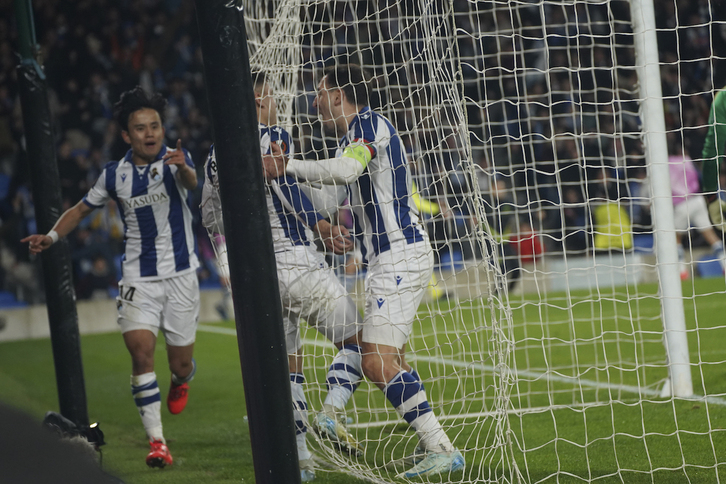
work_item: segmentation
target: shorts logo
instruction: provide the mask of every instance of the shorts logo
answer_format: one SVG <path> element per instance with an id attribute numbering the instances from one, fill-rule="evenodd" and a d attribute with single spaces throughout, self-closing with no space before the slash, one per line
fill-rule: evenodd
<path id="1" fill-rule="evenodd" d="M 381 308 L 385 301 L 384 298 L 378 298 L 377 301 L 378 307 Z"/>
<path id="2" fill-rule="evenodd" d="M 401 285 L 400 284 L 403 278 L 401 277 L 403 276 L 396 276 L 396 279 L 397 285 Z"/>

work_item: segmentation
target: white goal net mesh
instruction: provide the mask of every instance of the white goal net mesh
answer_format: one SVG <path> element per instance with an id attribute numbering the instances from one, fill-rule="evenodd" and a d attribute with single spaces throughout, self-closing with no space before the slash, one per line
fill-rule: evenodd
<path id="1" fill-rule="evenodd" d="M 655 1 L 661 79 L 643 79 L 630 1 L 347 1 L 283 0 L 244 3 L 252 68 L 264 71 L 278 101 L 278 123 L 294 136 L 298 158 L 333 158 L 338 143 L 323 132 L 313 101 L 324 67 L 352 63 L 362 65 L 370 80 L 371 108 L 391 121 L 403 140 L 417 192 L 416 203 L 432 242 L 437 267 L 409 339 L 407 359 L 422 377 L 430 402 L 455 446 L 467 458 L 466 470 L 425 482 L 721 482 L 726 479 L 725 378 L 726 352 L 718 342 L 726 337 L 724 279 L 718 249 L 724 234 L 700 226 L 694 211 L 685 214 L 686 228 L 680 228 L 677 209 L 672 226 L 654 227 L 659 186 L 652 186 L 654 163 L 662 163 L 674 178 L 687 178 L 694 159 L 698 173 L 712 98 L 725 83 L 726 23 L 712 2 Z M 349 428 L 365 449 L 365 457 L 351 460 L 323 442 L 316 443 L 316 454 L 327 464 L 373 482 L 392 482 L 416 444 L 416 437 L 375 386 L 362 383 L 348 406 Z M 692 378 L 693 396 L 674 398 L 663 328 L 674 293 L 685 308 L 685 358 Z M 336 350 L 312 330 L 304 332 L 306 394 L 312 412 L 319 408 L 325 393 L 325 373 Z M 327 258 L 351 294 L 361 303 L 366 267 L 359 253 Z M 642 86 L 662 83 L 665 131 L 644 119 Z M 663 256 L 657 244 L 677 234 L 680 251 L 672 256 L 684 281 L 664 281 Z M 649 160 L 645 127 L 659 131 L 672 162 Z M 332 222 L 350 224 L 350 211 L 344 203 Z"/>

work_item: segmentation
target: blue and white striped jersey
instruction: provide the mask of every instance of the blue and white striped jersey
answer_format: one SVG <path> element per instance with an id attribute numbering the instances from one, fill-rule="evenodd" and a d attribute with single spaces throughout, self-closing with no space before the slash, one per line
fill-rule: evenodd
<path id="1" fill-rule="evenodd" d="M 176 180 L 177 166 L 165 165 L 162 158 L 169 148 L 163 145 L 154 163 L 136 167 L 132 161 L 132 150 L 128 151 L 124 158 L 107 164 L 95 184 L 82 200 L 91 208 L 100 208 L 113 198 L 118 206 L 124 225 L 125 247 L 122 269 L 124 282 L 143 280 L 148 281 L 164 279 L 184 274 L 196 270 L 199 265 L 195 250 L 195 239 L 192 227 L 192 214 L 190 206 L 190 193 Z M 185 151 L 187 165 L 194 167 L 189 154 Z"/>
<path id="2" fill-rule="evenodd" d="M 388 119 L 365 106 L 350 124 L 348 133 L 340 140 L 336 156 L 341 157 L 344 149 L 352 143 L 364 144 L 371 152 L 372 159 L 354 184 L 348 185 L 350 205 L 354 216 L 355 232 L 362 244 L 362 253 L 365 260 L 387 251 L 397 242 L 412 243 L 427 240 L 425 232 L 419 221 L 418 211 L 412 199 L 412 179 L 407 165 L 404 147 L 401 139 Z"/>
<path id="3" fill-rule="evenodd" d="M 276 253 L 298 245 L 309 245 L 313 237 L 309 227 L 314 225 L 323 217 L 315 211 L 312 204 L 293 177 L 285 176 L 272 181 L 267 188 L 267 203 L 271 226 L 274 249 Z M 217 176 L 216 155 L 212 146 L 205 167 L 205 179 L 201 207 L 203 224 L 213 233 L 224 234 L 221 206 L 219 199 L 219 185 Z M 259 124 L 261 155 L 270 154 L 271 143 L 277 143 L 289 157 L 294 153 L 294 144 L 289 134 L 282 127 Z"/>

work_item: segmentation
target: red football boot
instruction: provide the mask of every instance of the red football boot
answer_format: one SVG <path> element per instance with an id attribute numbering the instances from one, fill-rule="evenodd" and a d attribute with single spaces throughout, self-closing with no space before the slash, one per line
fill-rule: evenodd
<path id="1" fill-rule="evenodd" d="M 180 385 L 174 384 L 172 381 L 167 399 L 167 405 L 171 414 L 178 414 L 182 412 L 187 404 L 189 387 L 188 383 L 184 383 Z"/>
<path id="2" fill-rule="evenodd" d="M 167 446 L 161 441 L 158 440 L 150 442 L 151 450 L 146 458 L 146 462 L 149 467 L 164 468 L 162 467 L 173 465 L 173 459 Z"/>

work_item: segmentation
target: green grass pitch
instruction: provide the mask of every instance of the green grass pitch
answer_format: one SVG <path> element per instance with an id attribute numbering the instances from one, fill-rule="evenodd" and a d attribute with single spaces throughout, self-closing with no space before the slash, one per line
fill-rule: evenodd
<path id="1" fill-rule="evenodd" d="M 657 385 L 666 375 L 660 329 L 660 305 L 655 286 L 638 286 L 636 300 L 628 297 L 636 288 L 616 288 L 595 298 L 586 293 L 548 294 L 546 305 L 529 296 L 512 300 L 515 346 L 510 358 L 517 384 L 513 389 L 509 423 L 513 457 L 527 482 L 665 483 L 726 481 L 726 345 L 724 279 L 687 281 L 683 286 L 691 359 L 695 393 L 715 397 L 702 401 L 658 399 Z M 220 332 L 199 331 L 195 352 L 200 367 L 191 388 L 188 408 L 176 417 L 162 410 L 165 433 L 176 464 L 165 470 L 149 470 L 143 461 L 148 447 L 129 389 L 130 361 L 119 334 L 83 336 L 82 347 L 90 419 L 100 422 L 108 443 L 103 450 L 103 466 L 129 483 L 255 482 L 237 346 L 231 322 L 213 325 Z M 488 453 L 496 433 L 486 412 L 491 408 L 491 372 L 489 360 L 456 361 L 479 353 L 478 347 L 485 344 L 486 331 L 477 331 L 486 312 L 472 304 L 465 308 L 435 304 L 421 310 L 421 323 L 410 345 L 418 352 L 413 362 L 426 381 L 428 395 L 468 461 L 467 471 L 454 482 L 473 482 L 480 478 L 509 475 L 508 466 Z M 41 419 L 46 410 L 58 410 L 50 341 L 45 339 L 0 344 L 0 399 Z M 400 458 L 416 446 L 412 431 L 397 421 L 381 395 L 364 383 L 354 397 L 358 425 L 353 430 L 366 445 L 365 466 L 398 483 L 384 467 L 391 456 Z M 323 381 L 323 368 L 333 352 L 320 344 L 306 360 L 307 381 Z M 362 483 L 346 472 L 320 470 L 316 483 Z M 162 343 L 157 348 L 157 376 L 164 397 L 170 381 Z M 322 395 L 311 386 L 307 392 L 312 409 L 318 407 Z M 637 386 L 644 388 L 640 398 L 633 390 Z M 349 468 L 363 463 L 347 462 Z M 575 375 L 582 384 L 572 384 Z M 382 422 L 368 427 L 366 422 Z"/>

